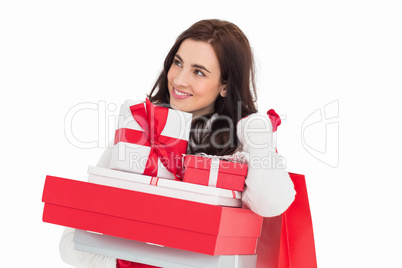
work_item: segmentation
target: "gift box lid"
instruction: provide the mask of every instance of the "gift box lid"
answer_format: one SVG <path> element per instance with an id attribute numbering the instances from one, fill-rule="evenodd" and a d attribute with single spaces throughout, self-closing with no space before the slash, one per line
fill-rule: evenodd
<path id="1" fill-rule="evenodd" d="M 184 168 L 192 168 L 206 170 L 210 170 L 213 159 L 214 158 L 201 156 L 193 155 L 185 155 L 183 160 L 183 164 Z M 219 164 L 219 172 L 230 174 L 233 174 L 241 176 L 246 176 L 248 169 L 248 165 L 244 163 L 235 162 L 231 161 L 228 161 L 224 159 L 220 159 Z"/>
<path id="2" fill-rule="evenodd" d="M 51 176 L 47 176 L 45 183 L 42 199 L 43 202 L 60 206 L 73 208 L 128 219 L 139 221 L 147 223 L 159 224 L 164 226 L 208 234 L 222 236 L 259 237 L 262 223 L 262 217 L 247 209 L 225 207 L 206 204 L 146 193 L 80 181 Z"/>
<path id="3" fill-rule="evenodd" d="M 242 193 L 238 191 L 234 191 L 225 189 L 209 187 L 207 186 L 184 182 L 175 180 L 152 177 L 144 175 L 132 173 L 116 170 L 98 167 L 90 166 L 88 168 L 88 175 L 94 175 L 116 179 L 124 181 L 140 183 L 149 187 L 153 194 L 157 194 L 161 192 L 161 188 L 166 188 L 172 190 L 178 190 L 189 193 L 194 193 L 206 195 L 210 196 L 223 197 L 238 200 L 237 204 L 241 205 L 241 201 Z M 130 190 L 136 190 L 131 188 L 130 188 Z M 159 186 L 157 187 L 151 187 L 153 186 Z"/>
<path id="4" fill-rule="evenodd" d="M 214 205 L 234 207 L 242 207 L 241 192 L 229 190 L 211 189 L 208 187 L 185 182 L 159 178 L 121 171 L 106 168 L 94 167 L 90 166 L 88 169 L 88 181 L 99 184 L 147 193 L 197 202 Z"/>
<path id="5" fill-rule="evenodd" d="M 256 267 L 257 255 L 220 255 L 214 256 L 183 250 L 160 246 L 147 243 L 90 232 L 76 229 L 74 236 L 75 249 L 86 252 L 103 255 L 119 259 L 151 265 L 159 267 L 170 268 L 249 268 Z"/>

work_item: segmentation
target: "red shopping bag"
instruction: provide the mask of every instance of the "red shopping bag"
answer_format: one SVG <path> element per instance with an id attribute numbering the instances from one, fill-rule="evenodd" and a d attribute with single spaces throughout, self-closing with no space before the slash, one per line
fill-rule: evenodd
<path id="1" fill-rule="evenodd" d="M 294 201 L 288 209 L 280 216 L 269 218 L 264 218 L 261 236 L 258 243 L 257 250 L 257 268 L 317 268 L 313 228 L 305 179 L 304 175 L 289 173 L 297 193 Z"/>

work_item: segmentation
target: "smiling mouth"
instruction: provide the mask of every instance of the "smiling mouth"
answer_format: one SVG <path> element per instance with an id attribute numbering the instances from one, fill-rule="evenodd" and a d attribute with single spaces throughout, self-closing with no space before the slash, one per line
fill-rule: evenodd
<path id="1" fill-rule="evenodd" d="M 190 94 L 179 91 L 175 88 L 173 88 L 174 93 L 179 96 L 192 96 L 192 94 Z"/>

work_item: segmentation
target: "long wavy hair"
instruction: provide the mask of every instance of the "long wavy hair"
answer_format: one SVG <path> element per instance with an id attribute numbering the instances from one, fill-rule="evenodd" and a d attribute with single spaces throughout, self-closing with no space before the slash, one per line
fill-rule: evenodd
<path id="1" fill-rule="evenodd" d="M 189 142 L 190 145 L 188 153 L 197 153 L 202 152 L 213 155 L 225 155 L 234 153 L 239 147 L 239 142 L 236 135 L 236 125 L 239 120 L 258 111 L 255 105 L 256 99 L 256 92 L 254 70 L 254 57 L 248 40 L 244 33 L 233 23 L 215 19 L 198 21 L 180 35 L 167 55 L 164 62 L 163 68 L 148 97 L 150 101 L 156 104 L 169 104 L 170 100 L 167 75 L 176 54 L 180 46 L 184 40 L 189 39 L 206 42 L 212 46 L 216 54 L 220 67 L 221 74 L 220 82 L 226 85 L 227 92 L 226 97 L 218 96 L 215 102 L 214 113 L 198 117 L 192 123 L 192 129 Z"/>

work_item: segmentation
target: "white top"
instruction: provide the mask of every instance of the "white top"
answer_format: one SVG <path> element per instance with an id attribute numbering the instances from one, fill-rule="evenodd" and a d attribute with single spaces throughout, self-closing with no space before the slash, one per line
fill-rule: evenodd
<path id="1" fill-rule="evenodd" d="M 77 268 L 116 268 L 116 259 L 106 256 L 79 251 L 74 249 L 74 241 L 73 243 L 75 229 L 69 228 L 66 227 L 62 235 L 59 245 L 59 249 L 61 257 L 64 262 L 73 266 Z"/>

